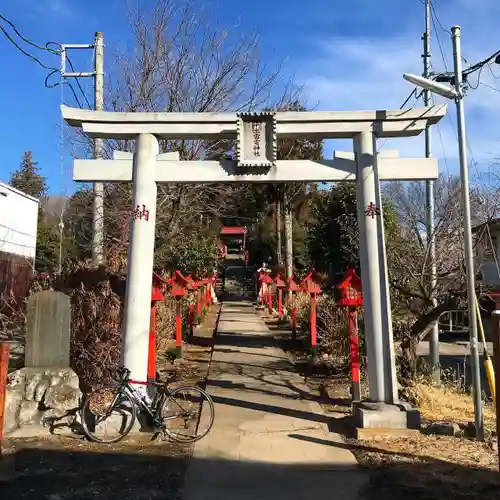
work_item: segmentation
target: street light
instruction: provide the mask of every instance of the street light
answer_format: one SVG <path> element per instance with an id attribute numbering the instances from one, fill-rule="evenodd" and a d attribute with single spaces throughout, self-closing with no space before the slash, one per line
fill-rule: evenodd
<path id="1" fill-rule="evenodd" d="M 462 203 L 464 218 L 465 263 L 466 269 L 469 326 L 470 338 L 470 349 L 472 369 L 473 395 L 475 414 L 476 437 L 482 441 L 484 436 L 479 357 L 478 346 L 477 317 L 476 310 L 475 279 L 473 255 L 471 215 L 470 206 L 465 127 L 462 83 L 463 79 L 460 40 L 460 26 L 455 26 L 451 28 L 454 57 L 454 88 L 423 77 L 409 74 L 402 75 L 406 80 L 424 89 L 435 93 L 451 100 L 455 100 L 457 113 L 457 119 Z"/>
<path id="2" fill-rule="evenodd" d="M 448 99 L 455 99 L 462 94 L 457 93 L 457 90 L 454 88 L 420 76 L 405 73 L 403 76 L 404 79 L 414 84 Z"/>

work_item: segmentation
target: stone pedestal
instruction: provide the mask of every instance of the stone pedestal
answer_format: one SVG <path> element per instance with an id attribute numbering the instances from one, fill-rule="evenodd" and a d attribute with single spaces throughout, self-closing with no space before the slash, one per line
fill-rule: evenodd
<path id="1" fill-rule="evenodd" d="M 6 437 L 25 437 L 49 434 L 51 430 L 55 433 L 62 432 L 72 432 L 80 405 L 82 393 L 79 388 L 79 379 L 75 372 L 69 368 L 62 369 L 48 368 L 23 368 L 10 374 L 7 388 L 5 414 L 5 425 L 4 429 Z"/>
<path id="2" fill-rule="evenodd" d="M 419 410 L 411 407 L 409 404 L 402 402 L 396 404 L 392 404 L 364 401 L 353 402 L 352 409 L 354 424 L 358 435 L 368 436 L 387 435 L 401 436 L 414 433 L 419 431 L 421 423 L 421 419 Z"/>

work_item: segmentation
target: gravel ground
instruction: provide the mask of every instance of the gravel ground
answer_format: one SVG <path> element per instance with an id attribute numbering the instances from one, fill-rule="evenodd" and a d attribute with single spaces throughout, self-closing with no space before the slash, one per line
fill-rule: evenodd
<path id="1" fill-rule="evenodd" d="M 45 440 L 17 440 L 13 443 L 7 443 L 7 455 L 3 457 L 0 467 L 8 477 L 8 481 L 0 483 L 0 498 L 7 500 L 54 500 L 107 499 L 111 500 L 140 499 L 179 499 L 184 473 L 192 449 L 175 443 L 151 444 L 150 439 L 131 439 L 115 445 L 102 445 L 72 438 L 57 438 Z"/>

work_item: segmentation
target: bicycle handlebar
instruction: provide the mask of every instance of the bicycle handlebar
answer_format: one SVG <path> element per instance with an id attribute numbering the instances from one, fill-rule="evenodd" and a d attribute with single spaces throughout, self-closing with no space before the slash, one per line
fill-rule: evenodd
<path id="1" fill-rule="evenodd" d="M 124 366 L 119 365 L 118 370 L 117 370 L 120 377 L 120 378 L 125 379 L 129 378 L 131 373 L 131 371 Z"/>

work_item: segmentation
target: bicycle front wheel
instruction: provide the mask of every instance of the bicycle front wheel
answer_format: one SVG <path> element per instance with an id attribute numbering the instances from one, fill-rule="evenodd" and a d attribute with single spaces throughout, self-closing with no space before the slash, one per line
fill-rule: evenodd
<path id="1" fill-rule="evenodd" d="M 85 434 L 91 441 L 108 444 L 120 442 L 131 430 L 136 418 L 136 408 L 134 403 L 130 396 L 120 387 L 114 386 L 105 386 L 94 391 L 87 397 L 82 407 L 81 413 L 82 427 Z"/>
<path id="2" fill-rule="evenodd" d="M 213 402 L 209 394 L 204 391 L 200 388 L 195 386 L 186 386 L 177 388 L 170 393 L 165 400 L 160 411 L 160 417 L 165 427 L 165 431 L 170 438 L 178 442 L 189 443 L 197 441 L 207 435 L 213 424 L 215 411 Z"/>

